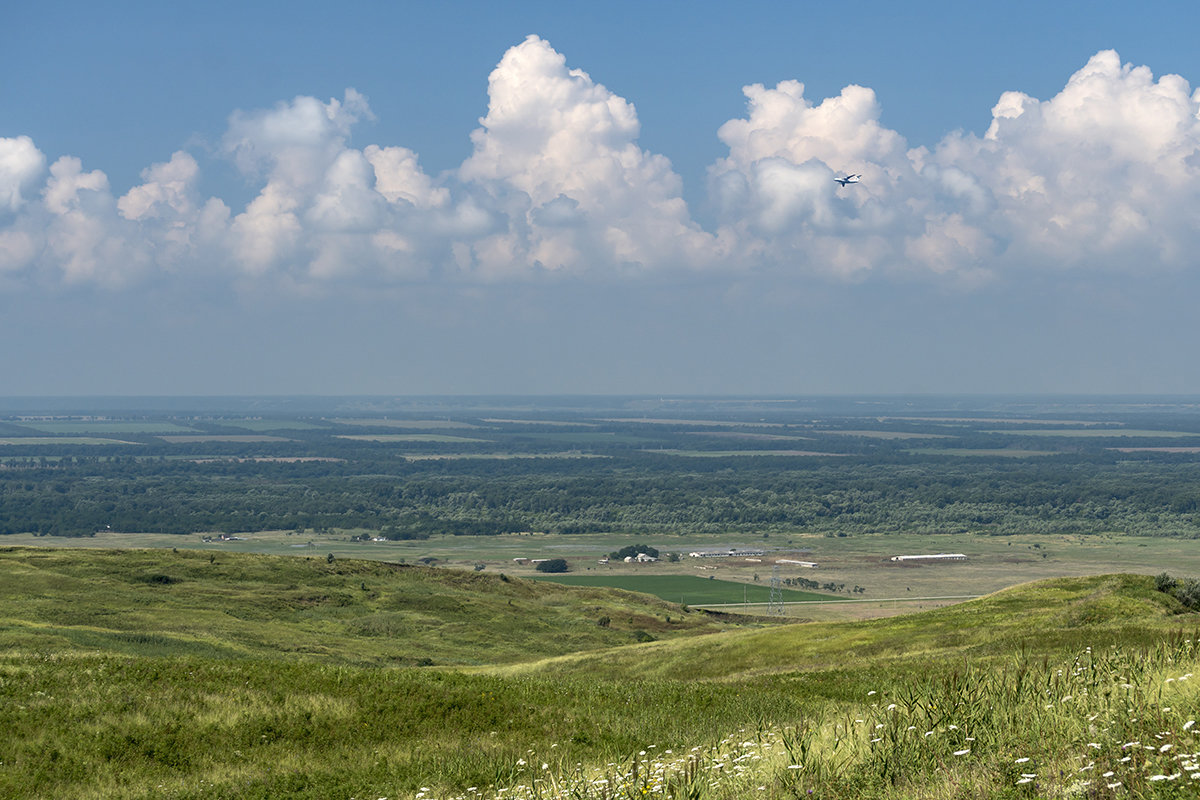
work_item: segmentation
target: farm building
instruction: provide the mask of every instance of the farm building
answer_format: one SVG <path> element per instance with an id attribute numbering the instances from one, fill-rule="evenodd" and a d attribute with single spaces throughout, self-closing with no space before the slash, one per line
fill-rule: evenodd
<path id="1" fill-rule="evenodd" d="M 695 551 L 688 553 L 691 558 L 735 557 L 755 557 L 764 555 L 764 551 L 759 549 L 745 549 L 730 548 L 726 549 L 708 550 Z"/>
<path id="2" fill-rule="evenodd" d="M 895 562 L 906 561 L 959 561 L 966 560 L 967 555 L 959 553 L 942 553 L 940 554 L 912 555 L 905 555 L 893 556 L 890 560 Z"/>
<path id="3" fill-rule="evenodd" d="M 814 569 L 818 566 L 816 562 L 812 562 L 789 559 L 779 559 L 774 563 L 781 564 L 785 564 L 794 565 L 806 568 L 810 568 Z"/>

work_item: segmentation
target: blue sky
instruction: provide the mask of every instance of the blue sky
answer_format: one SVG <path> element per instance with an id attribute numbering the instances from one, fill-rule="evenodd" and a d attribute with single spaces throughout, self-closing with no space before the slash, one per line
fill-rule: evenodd
<path id="1" fill-rule="evenodd" d="M 1051 3 L 623 3 L 43 3 L 6 8 L 0 41 L 0 394 L 849 393 L 1200 392 L 1195 359 L 1199 175 L 1197 12 L 1183 4 Z M 863 183 L 838 189 L 833 176 L 861 171 Z"/>

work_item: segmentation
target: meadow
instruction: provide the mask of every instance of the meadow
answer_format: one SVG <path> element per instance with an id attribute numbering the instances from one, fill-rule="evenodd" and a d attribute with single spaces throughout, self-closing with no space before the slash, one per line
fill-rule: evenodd
<path id="1" fill-rule="evenodd" d="M 686 606 L 732 605 L 750 603 L 758 605 L 767 604 L 771 601 L 771 588 L 767 585 L 742 583 L 688 575 L 539 575 L 532 578 L 568 586 L 609 587 L 650 595 Z M 780 588 L 781 602 L 788 603 L 834 601 L 840 601 L 844 598 L 826 594 Z"/>
<path id="2" fill-rule="evenodd" d="M 1112 575 L 1036 582 L 945 609 L 869 622 L 792 624 L 690 611 L 640 595 L 461 572 L 322 558 L 146 551 L 0 549 L 0 795 L 15 798 L 419 797 L 423 798 L 741 798 L 1194 797 L 1197 760 L 1197 617 L 1148 577 Z"/>

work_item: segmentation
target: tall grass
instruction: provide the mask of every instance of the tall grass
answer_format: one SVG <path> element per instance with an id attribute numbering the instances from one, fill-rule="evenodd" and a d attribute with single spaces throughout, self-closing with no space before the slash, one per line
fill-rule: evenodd
<path id="1" fill-rule="evenodd" d="M 683 800 L 733 800 L 737 798 L 856 798 L 1095 797 L 1195 798 L 1200 794 L 1200 685 L 1194 675 L 1200 665 L 1200 639 L 1174 635 L 1153 648 L 1133 652 L 1114 647 L 1100 652 L 1090 647 L 1063 664 L 1016 654 L 1007 665 L 967 666 L 939 678 L 871 689 L 861 702 L 825 710 L 791 725 L 742 729 L 714 744 L 672 750 L 648 744 L 627 760 L 594 765 L 565 764 L 550 751 L 530 752 L 515 762 L 510 783 L 445 794 L 424 786 L 417 800 L 567 800 L 659 797 Z"/>
<path id="2" fill-rule="evenodd" d="M 1197 795 L 1198 638 L 1177 633 L 1194 625 L 1180 602 L 1143 577 L 1113 576 L 1043 582 L 926 614 L 869 623 L 769 627 L 600 650 L 604 642 L 630 641 L 630 625 L 677 625 L 657 616 L 666 606 L 616 593 L 579 593 L 533 583 L 346 562 L 223 555 L 216 561 L 173 553 L 57 554 L 0 550 L 8 581 L 0 582 L 0 798 L 304 798 L 539 799 L 668 797 L 695 800 L 746 798 L 1184 797 Z M 474 669 L 397 667 L 395 655 L 426 655 L 437 635 L 456 637 L 442 651 Z M 511 667 L 521 648 L 509 639 L 534 643 L 546 661 Z M 591 655 L 556 656 L 583 634 Z M 598 613 L 611 614 L 615 630 L 595 625 Z"/>

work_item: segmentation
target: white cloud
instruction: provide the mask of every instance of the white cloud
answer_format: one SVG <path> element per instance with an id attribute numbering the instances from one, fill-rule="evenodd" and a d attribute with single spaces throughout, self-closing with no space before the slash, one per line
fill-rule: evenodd
<path id="1" fill-rule="evenodd" d="M 59 272 L 66 283 L 95 283 L 119 285 L 147 266 L 149 258 L 147 242 L 131 235 L 130 227 L 120 218 L 105 174 L 98 170 L 84 172 L 79 158 L 63 156 L 50 166 L 50 176 L 43 193 L 43 205 L 51 216 L 45 230 L 46 250 L 51 269 Z"/>
<path id="2" fill-rule="evenodd" d="M 935 168 L 960 170 L 986 199 L 990 213 L 979 222 L 1008 243 L 1008 252 L 999 263 L 1012 268 L 1026 263 L 1037 267 L 1141 271 L 1157 264 L 1171 269 L 1189 265 L 1200 240 L 1190 212 L 1200 200 L 1200 104 L 1185 79 L 1169 74 L 1156 81 L 1148 68 L 1122 64 L 1116 52 L 1102 51 L 1090 59 L 1054 98 L 1042 101 L 1017 92 L 1005 92 L 994 107 L 992 123 L 983 137 L 948 137 L 930 157 Z"/>
<path id="3" fill-rule="evenodd" d="M 874 269 L 895 268 L 901 262 L 906 239 L 923 235 L 919 200 L 913 193 L 918 183 L 903 137 L 879 124 L 881 109 L 871 89 L 849 85 L 837 96 L 814 105 L 804 95 L 803 83 L 785 80 L 771 90 L 757 84 L 745 87 L 747 117 L 724 123 L 717 133 L 730 152 L 709 169 L 709 187 L 727 239 L 737 243 L 739 261 L 763 267 L 846 277 L 861 275 Z M 841 188 L 833 178 L 850 173 L 862 174 L 862 183 Z"/>
<path id="4" fill-rule="evenodd" d="M 633 106 L 577 69 L 568 69 L 564 57 L 536 35 L 508 50 L 489 78 L 489 106 L 480 128 L 470 135 L 475 149 L 457 173 L 464 183 L 484 188 L 507 219 L 506 230 L 473 244 L 477 268 L 488 276 L 539 267 L 554 271 L 582 272 L 704 266 L 714 259 L 713 239 L 692 222 L 681 196 L 681 181 L 665 157 L 643 151 L 635 143 L 641 129 Z"/>
<path id="5" fill-rule="evenodd" d="M 5 210 L 16 212 L 24 205 L 26 196 L 45 169 L 45 157 L 35 146 L 31 138 L 27 136 L 20 136 L 13 138 L 0 138 L 0 211 Z"/>
<path id="6" fill-rule="evenodd" d="M 879 125 L 880 110 L 870 89 L 853 86 L 815 106 L 804 97 L 802 84 L 786 80 L 773 89 L 747 86 L 748 116 L 724 124 L 718 133 L 730 153 L 710 168 L 710 188 L 723 225 L 732 231 L 741 251 L 765 264 L 797 265 L 813 272 L 862 276 L 871 271 L 916 270 L 974 283 L 1007 271 L 1054 269 L 1137 271 L 1154 264 L 1177 268 L 1186 265 L 1200 241 L 1189 212 L 1199 202 L 1200 130 L 1198 99 L 1184 79 L 1169 74 L 1156 81 L 1148 68 L 1123 65 L 1115 52 L 1105 50 L 1088 61 L 1055 97 L 1044 101 L 1014 91 L 1003 94 L 993 110 L 993 122 L 983 137 L 954 132 L 932 149 L 907 150 L 902 136 Z M 831 179 L 840 172 L 862 172 L 863 183 L 841 190 Z M 870 255 L 842 245 L 861 239 Z"/>
<path id="7" fill-rule="evenodd" d="M 0 267 L 9 286 L 25 277 L 118 286 L 151 274 L 212 274 L 283 285 L 528 280 L 553 273 L 604 280 L 684 269 L 744 275 L 764 272 L 860 281 L 899 274 L 972 286 L 1034 270 L 1131 272 L 1192 268 L 1200 237 L 1191 215 L 1200 197 L 1200 97 L 1183 78 L 1121 63 L 1115 51 L 1098 52 L 1047 101 L 1010 91 L 998 98 L 985 134 L 953 132 L 932 148 L 909 149 L 903 135 L 882 125 L 882 109 L 872 89 L 849 85 L 834 97 L 810 101 L 800 81 L 745 87 L 746 113 L 715 132 L 728 151 L 708 169 L 708 185 L 718 227 L 706 232 L 692 218 L 669 159 L 638 147 L 640 125 L 634 105 L 601 85 L 538 37 L 532 35 L 506 52 L 488 79 L 488 108 L 470 137 L 474 151 L 459 168 L 436 177 L 424 173 L 417 153 L 400 145 L 351 144 L 355 125 L 373 115 L 366 98 L 352 89 L 329 101 L 301 96 L 267 109 L 233 112 L 220 149 L 255 189 L 242 208 L 201 196 L 202 164 L 183 150 L 143 170 L 141 182 L 116 198 L 105 174 L 64 155 L 50 167 L 30 137 L 0 138 Z M 862 183 L 839 188 L 834 176 L 861 172 Z"/>
<path id="8" fill-rule="evenodd" d="M 169 162 L 151 165 L 141 173 L 146 183 L 135 187 L 117 201 L 118 209 L 126 219 L 137 220 L 175 216 L 187 216 L 194 211 L 193 185 L 200 171 L 194 157 L 180 150 L 173 155 Z"/>
<path id="9" fill-rule="evenodd" d="M 416 153 L 404 147 L 381 147 L 377 145 L 371 145 L 364 149 L 364 156 L 374 169 L 376 191 L 391 203 L 404 201 L 418 208 L 440 208 L 446 206 L 450 198 L 448 189 L 438 186 L 421 170 Z"/>

